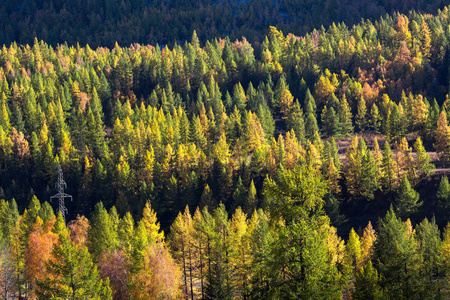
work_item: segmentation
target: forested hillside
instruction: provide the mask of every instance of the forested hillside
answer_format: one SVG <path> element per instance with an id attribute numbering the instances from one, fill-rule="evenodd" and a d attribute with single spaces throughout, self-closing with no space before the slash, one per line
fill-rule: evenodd
<path id="1" fill-rule="evenodd" d="M 214 38 L 202 43 L 194 30 L 188 43 L 174 43 L 173 47 L 133 43 L 130 47 L 96 48 L 60 44 L 53 46 L 37 39 L 31 45 L 14 43 L 3 46 L 0 52 L 0 200 L 0 226 L 3 244 L 0 248 L 0 289 L 11 296 L 26 295 L 40 299 L 111 299 L 152 299 L 185 297 L 211 299 L 280 299 L 337 299 L 351 295 L 353 299 L 386 298 L 415 299 L 447 297 L 450 230 L 444 228 L 450 216 L 450 187 L 446 173 L 450 163 L 450 93 L 450 14 L 447 6 L 434 15 L 416 13 L 396 14 L 348 27 L 341 23 L 300 36 L 268 26 L 268 35 L 255 44 L 246 39 Z M 49 200 L 55 193 L 58 165 L 62 168 L 72 202 L 68 202 L 67 227 L 61 215 L 55 216 Z"/>
<path id="2" fill-rule="evenodd" d="M 345 22 L 348 26 L 360 22 L 362 18 L 374 20 L 388 13 L 400 12 L 407 13 L 412 9 L 425 13 L 434 13 L 445 6 L 447 2 L 440 0 L 425 1 L 391 0 L 366 1 L 356 0 L 343 1 L 329 0 L 259 0 L 255 1 L 227 0 L 172 1 L 166 0 L 87 0 L 81 1 L 57 0 L 4 0 L 0 9 L 0 42 L 7 43 L 31 44 L 36 36 L 54 46 L 66 42 L 70 45 L 74 45 L 78 42 L 82 45 L 113 47 L 116 40 L 122 46 L 135 43 L 172 45 L 177 42 L 182 44 L 191 37 L 192 31 L 197 30 L 202 41 L 228 36 L 233 40 L 245 37 L 252 42 L 262 42 L 270 26 L 276 26 L 278 29 L 298 35 L 302 35 L 322 26 L 327 27 L 333 23 Z"/>
<path id="3" fill-rule="evenodd" d="M 413 187 L 429 176 L 432 169 L 424 144 L 431 150 L 436 149 L 440 158 L 439 165 L 445 166 L 449 160 L 447 112 L 448 72 L 448 8 L 435 17 L 412 13 L 409 17 L 400 15 L 358 25 L 350 29 L 344 26 L 332 26 L 326 31 L 315 31 L 303 37 L 286 35 L 272 27 L 270 34 L 257 49 L 245 40 L 235 41 L 214 39 L 201 45 L 195 32 L 190 43 L 170 49 L 136 44 L 127 49 L 116 45 L 113 49 L 59 46 L 54 48 L 37 41 L 31 46 L 13 44 L 1 50 L 0 82 L 2 115 L 0 120 L 1 166 L 1 196 L 7 199 L 15 198 L 21 210 L 35 193 L 39 199 L 48 199 L 53 194 L 57 165 L 62 165 L 69 191 L 77 201 L 68 204 L 72 219 L 77 213 L 89 215 L 96 202 L 103 201 L 106 207 L 115 205 L 121 215 L 129 210 L 137 217 L 148 199 L 164 219 L 164 228 L 185 205 L 216 207 L 221 201 L 230 212 L 241 205 L 248 213 L 263 203 L 262 182 L 267 175 L 274 177 L 280 167 L 291 169 L 298 161 L 312 162 L 328 181 L 332 189 L 327 198 L 336 209 L 337 202 L 361 204 L 395 193 L 405 175 Z M 353 140 L 338 153 L 338 142 L 346 137 Z M 365 133 L 362 138 L 350 138 L 354 133 Z"/>

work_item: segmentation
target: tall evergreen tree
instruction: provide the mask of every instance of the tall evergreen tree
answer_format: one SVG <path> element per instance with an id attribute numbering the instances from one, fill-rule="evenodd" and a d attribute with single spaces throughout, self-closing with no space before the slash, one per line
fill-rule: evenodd
<path id="1" fill-rule="evenodd" d="M 376 267 L 380 275 L 380 284 L 386 297 L 398 299 L 407 299 L 414 298 L 420 288 L 419 273 L 419 257 L 416 248 L 415 236 L 409 232 L 408 224 L 402 222 L 395 214 L 393 210 L 389 210 L 384 218 L 380 220 L 379 227 L 379 234 L 375 245 Z"/>
<path id="2" fill-rule="evenodd" d="M 112 299 L 108 280 L 102 282 L 96 267 L 93 263 L 87 248 L 74 245 L 63 232 L 59 237 L 59 242 L 52 252 L 53 257 L 46 266 L 47 275 L 43 281 L 37 281 L 37 294 L 40 299 L 53 299 L 57 298 L 64 299 Z"/>
<path id="3" fill-rule="evenodd" d="M 366 129 L 367 125 L 367 113 L 366 102 L 363 96 L 361 96 L 358 101 L 357 109 L 357 113 L 355 117 L 355 123 L 360 131 L 362 132 Z"/>
<path id="4" fill-rule="evenodd" d="M 422 204 L 422 202 L 418 202 L 419 198 L 419 194 L 412 188 L 406 175 L 401 181 L 396 200 L 396 210 L 400 217 L 406 217 L 413 213 L 415 213 Z"/>

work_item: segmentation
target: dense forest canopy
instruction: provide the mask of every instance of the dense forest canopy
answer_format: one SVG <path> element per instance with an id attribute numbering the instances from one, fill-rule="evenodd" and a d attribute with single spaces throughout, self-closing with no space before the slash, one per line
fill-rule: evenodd
<path id="1" fill-rule="evenodd" d="M 330 26 L 326 31 L 315 31 L 305 36 L 285 35 L 274 26 L 259 47 L 254 47 L 246 40 L 215 39 L 201 44 L 194 30 L 191 42 L 171 48 L 136 44 L 126 49 L 116 44 L 113 49 L 59 45 L 55 48 L 37 40 L 31 45 L 12 44 L 1 49 L 0 89 L 2 113 L 0 121 L 1 165 L 0 194 L 7 199 L 15 198 L 22 210 L 34 193 L 40 199 L 48 199 L 53 193 L 58 163 L 62 166 L 70 193 L 77 201 L 68 204 L 71 219 L 78 213 L 88 215 L 99 200 L 107 207 L 115 205 L 121 215 L 129 210 L 137 217 L 148 199 L 162 218 L 165 230 L 177 213 L 187 204 L 214 207 L 222 202 L 231 211 L 240 206 L 249 212 L 263 204 L 262 185 L 266 175 L 275 176 L 280 167 L 291 168 L 299 161 L 314 161 L 315 166 L 328 180 L 331 190 L 327 195 L 328 208 L 336 212 L 338 204 L 349 209 L 375 205 L 381 215 L 395 200 L 397 190 L 406 174 L 410 186 L 419 188 L 434 168 L 425 149 L 437 151 L 439 167 L 446 166 L 449 160 L 447 115 L 449 79 L 449 30 L 448 7 L 434 16 L 411 13 L 407 16 L 399 14 L 382 18 L 373 23 L 368 20 L 349 28 L 342 24 Z M 435 187 L 428 185 L 432 192 L 427 192 L 427 214 L 436 212 L 440 223 L 445 212 L 438 209 Z M 365 135 L 351 138 L 354 132 Z"/>
<path id="2" fill-rule="evenodd" d="M 0 52 L 0 292 L 5 299 L 27 297 L 41 299 L 236 299 L 438 299 L 448 297 L 450 238 L 450 184 L 447 175 L 450 162 L 450 11 L 439 2 L 389 2 L 207 1 L 200 2 L 180 1 L 102 1 L 27 1 L 7 1 L 0 9 L 3 45 Z M 65 192 L 73 196 L 66 218 L 53 212 L 57 204 L 47 202 L 54 193 L 59 166 L 64 174 Z M 403 12 L 380 15 L 401 8 Z"/>
<path id="3" fill-rule="evenodd" d="M 374 20 L 388 13 L 400 12 L 408 13 L 411 9 L 426 13 L 435 13 L 438 9 L 442 9 L 447 3 L 441 0 L 425 1 L 394 1 L 390 0 L 370 1 L 351 0 L 347 1 L 325 0 L 307 0 L 303 1 L 287 0 L 230 1 L 216 0 L 183 1 L 139 0 L 92 0 L 76 1 L 60 0 L 56 1 L 46 0 L 4 0 L 0 9 L 0 43 L 8 44 L 14 42 L 22 44 L 32 44 L 35 36 L 54 46 L 66 42 L 70 45 L 74 45 L 78 42 L 82 45 L 113 47 L 116 41 L 122 46 L 134 43 L 172 45 L 176 42 L 183 43 L 190 38 L 193 31 L 197 29 L 201 41 L 227 36 L 232 40 L 246 38 L 252 42 L 262 42 L 270 26 L 275 26 L 284 32 L 302 35 L 322 26 L 327 27 L 333 23 L 345 22 L 348 26 L 360 22 L 362 18 Z"/>

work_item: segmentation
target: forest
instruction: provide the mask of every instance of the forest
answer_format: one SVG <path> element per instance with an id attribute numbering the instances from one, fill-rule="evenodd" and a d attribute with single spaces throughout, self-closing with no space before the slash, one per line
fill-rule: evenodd
<path id="1" fill-rule="evenodd" d="M 430 14 L 413 11 L 363 20 L 350 27 L 338 22 L 300 35 L 269 25 L 260 42 L 231 36 L 203 38 L 211 33 L 192 30 L 189 41 L 159 44 L 133 43 L 126 47 L 117 42 L 110 47 L 62 43 L 40 40 L 21 44 L 13 41 L 0 49 L 0 269 L 0 293 L 6 298 L 56 299 L 444 299 L 449 297 L 450 259 L 450 186 L 447 175 L 450 162 L 450 19 L 449 6 Z M 68 214 L 57 212 L 57 203 L 49 198 L 55 194 L 59 166 L 64 174 L 65 192 L 74 198 L 66 203 Z M 57 3 L 37 9 L 59 10 Z M 2 9 L 20 9 L 9 4 Z M 93 45 L 109 42 L 96 40 Z"/>
<path id="2" fill-rule="evenodd" d="M 386 14 L 392 14 L 396 12 L 407 13 L 412 9 L 426 13 L 434 13 L 449 3 L 442 0 L 415 1 L 401 0 L 379 0 L 375 1 L 349 0 L 344 1 L 330 0 L 212 0 L 183 1 L 155 0 L 4 0 L 0 9 L 0 42 L 7 44 L 14 42 L 22 44 L 32 44 L 35 37 L 54 46 L 66 42 L 70 45 L 87 44 L 96 48 L 100 46 L 112 48 L 116 41 L 121 45 L 129 45 L 134 43 L 168 45 L 173 46 L 175 42 L 183 44 L 191 38 L 192 32 L 196 29 L 202 43 L 215 38 L 228 36 L 231 40 L 240 39 L 244 36 L 251 42 L 262 42 L 271 25 L 285 32 L 302 35 L 322 26 L 328 27 L 333 23 L 345 22 L 349 27 L 365 19 L 374 20 Z"/>

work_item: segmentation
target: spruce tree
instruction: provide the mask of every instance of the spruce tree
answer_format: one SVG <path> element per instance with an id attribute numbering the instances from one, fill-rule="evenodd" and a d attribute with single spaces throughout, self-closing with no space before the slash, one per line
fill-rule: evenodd
<path id="1" fill-rule="evenodd" d="M 303 111 L 298 100 L 296 100 L 293 108 L 289 115 L 287 121 L 286 119 L 287 131 L 294 130 L 296 136 L 301 142 L 305 142 L 305 123 Z M 264 125 L 262 123 L 263 127 L 264 129 Z"/>
<path id="2" fill-rule="evenodd" d="M 307 104 L 306 109 L 306 113 L 305 132 L 305 136 L 307 140 L 313 141 L 314 139 L 314 135 L 318 132 L 319 128 L 318 127 L 314 109 L 312 105 L 310 100 Z"/>
<path id="3" fill-rule="evenodd" d="M 368 149 L 366 153 L 362 159 L 361 166 L 362 169 L 361 174 L 361 195 L 368 200 L 374 200 L 374 192 L 379 188 L 377 178 L 378 168 L 373 155 Z"/>
<path id="4" fill-rule="evenodd" d="M 344 94 L 340 102 L 339 107 L 339 117 L 341 132 L 342 135 L 347 136 L 353 133 L 354 127 L 353 129 L 352 119 L 352 115 L 350 107 Z"/>
<path id="5" fill-rule="evenodd" d="M 379 233 L 375 245 L 376 268 L 380 276 L 380 285 L 386 297 L 393 299 L 410 299 L 414 297 L 421 285 L 419 279 L 419 257 L 416 246 L 416 242 L 413 234 L 411 234 L 407 224 L 401 221 L 391 209 L 379 223 Z"/>
<path id="6" fill-rule="evenodd" d="M 106 210 L 101 201 L 96 205 L 91 221 L 91 226 L 89 230 L 89 238 L 88 245 L 90 252 L 94 261 L 97 261 L 103 251 L 107 250 L 112 251 L 116 249 L 119 243 L 117 233 L 117 222 L 112 219 Z"/>
<path id="7" fill-rule="evenodd" d="M 75 300 L 90 299 L 112 299 L 108 280 L 104 281 L 100 279 L 99 273 L 91 258 L 87 248 L 74 245 L 66 234 L 62 233 L 59 236 L 59 241 L 52 251 L 52 257 L 46 267 L 46 275 L 43 280 L 37 282 L 37 294 L 40 299 L 71 299 Z"/>
<path id="8" fill-rule="evenodd" d="M 430 163 L 430 157 L 428 153 L 426 151 L 422 143 L 422 141 L 420 137 L 419 136 L 413 146 L 413 148 L 416 153 L 415 163 L 415 167 L 417 178 L 416 183 L 430 176 L 435 168 L 434 164 Z"/>
<path id="9" fill-rule="evenodd" d="M 369 127 L 377 133 L 381 132 L 380 131 L 382 117 L 380 116 L 378 108 L 376 104 L 374 103 L 371 108 L 370 112 Z"/>
<path id="10" fill-rule="evenodd" d="M 352 299 L 359 300 L 375 300 L 382 299 L 383 293 L 380 286 L 380 278 L 377 271 L 373 266 L 370 260 L 358 273 L 355 279 L 354 288 L 352 291 Z"/>
<path id="11" fill-rule="evenodd" d="M 386 141 L 384 145 L 384 150 L 382 164 L 383 176 L 382 180 L 384 189 L 391 191 L 396 187 L 398 183 L 398 179 L 396 169 L 397 171 L 397 165 L 393 157 L 392 151 L 388 142 Z"/>
<path id="12" fill-rule="evenodd" d="M 415 213 L 422 204 L 422 202 L 418 202 L 419 198 L 419 193 L 414 190 L 411 186 L 407 177 L 408 176 L 404 176 L 400 184 L 396 201 L 396 210 L 398 215 L 405 218 L 411 214 Z"/>
<path id="13" fill-rule="evenodd" d="M 333 136 L 339 134 L 340 130 L 339 125 L 339 120 L 333 107 L 327 108 L 327 106 L 325 106 L 322 112 L 322 128 L 325 133 L 330 136 Z"/>
<path id="14" fill-rule="evenodd" d="M 424 298 L 431 297 L 435 299 L 440 299 L 443 295 L 443 284 L 441 280 L 437 279 L 443 273 L 443 257 L 441 253 L 442 246 L 441 233 L 433 217 L 430 223 L 426 217 L 421 223 L 416 226 L 416 234 L 418 242 L 418 251 L 420 254 L 422 259 L 421 264 L 421 277 L 423 278 L 420 293 Z"/>
<path id="15" fill-rule="evenodd" d="M 440 162 L 444 165 L 448 165 L 450 161 L 450 128 L 448 125 L 447 117 L 446 116 L 445 111 L 442 111 L 439 117 L 437 124 L 437 128 L 435 132 L 435 138 L 436 142 L 434 146 L 439 157 Z"/>
<path id="16" fill-rule="evenodd" d="M 449 181 L 447 176 L 442 176 L 440 182 L 439 187 L 437 192 L 436 195 L 439 201 L 439 206 L 444 209 L 449 209 L 450 207 L 450 186 Z"/>
<path id="17" fill-rule="evenodd" d="M 357 126 L 360 132 L 362 132 L 366 129 L 367 125 L 367 116 L 366 118 L 367 113 L 366 102 L 363 96 L 361 96 L 358 101 L 357 109 L 357 113 L 355 117 L 355 123 Z"/>
<path id="18" fill-rule="evenodd" d="M 362 260 L 361 257 L 361 250 L 360 239 L 356 232 L 355 232 L 353 228 L 352 228 L 350 232 L 348 241 L 346 245 L 345 254 L 345 258 L 344 258 L 346 266 L 351 270 L 355 276 L 362 266 L 361 265 Z"/>

